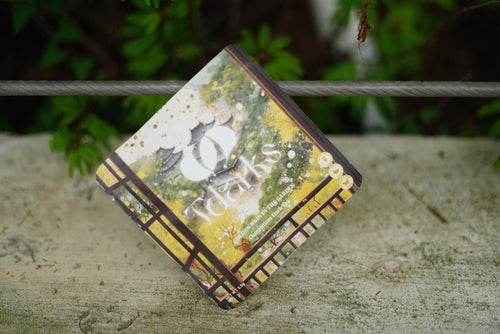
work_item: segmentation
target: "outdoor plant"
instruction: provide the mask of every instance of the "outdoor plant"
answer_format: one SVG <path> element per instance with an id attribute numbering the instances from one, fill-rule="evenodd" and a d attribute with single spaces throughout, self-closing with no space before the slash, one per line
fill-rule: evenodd
<path id="1" fill-rule="evenodd" d="M 41 70 L 56 68 L 64 73 L 66 79 L 81 80 L 102 80 L 120 77 L 132 80 L 188 80 L 227 43 L 203 29 L 204 19 L 202 11 L 203 0 L 180 1 L 176 0 L 120 0 L 123 7 L 123 21 L 121 30 L 120 67 L 106 66 L 101 54 L 89 47 L 89 39 L 84 28 L 67 9 L 67 4 L 60 0 L 11 1 L 12 34 L 19 35 L 31 21 L 35 20 L 44 27 L 47 39 L 38 63 Z M 323 65 L 321 80 L 424 80 L 421 69 L 425 62 L 423 55 L 427 44 L 444 18 L 463 11 L 465 2 L 470 8 L 499 5 L 500 1 L 479 1 L 425 0 L 417 6 L 412 1 L 377 0 L 337 0 L 338 8 L 331 21 L 346 25 L 353 11 L 357 13 L 358 31 L 359 52 L 363 60 L 361 68 L 352 58 L 337 55 L 334 62 Z M 47 97 L 36 113 L 36 121 L 26 132 L 50 131 L 52 135 L 50 146 L 53 151 L 67 154 L 70 176 L 76 170 L 81 174 L 92 171 L 111 147 L 113 138 L 119 138 L 121 133 L 134 132 L 169 98 L 162 96 L 133 96 L 124 98 L 102 97 Z M 477 121 L 482 126 L 453 133 L 448 123 L 440 118 L 440 110 L 435 103 L 430 103 L 411 113 L 405 112 L 400 99 L 385 97 L 332 97 L 328 98 L 302 98 L 297 101 L 313 121 L 324 131 L 330 133 L 349 133 L 382 132 L 411 134 L 426 133 L 430 127 L 435 134 L 486 135 L 496 138 L 500 137 L 500 105 L 498 101 L 490 101 L 477 111 Z M 264 22 L 253 29 L 241 28 L 233 42 L 239 43 L 275 80 L 297 80 L 304 74 L 299 58 L 287 51 L 292 41 L 291 36 L 275 34 L 269 23 Z M 379 128 L 368 128 L 362 123 L 364 111 L 368 105 L 375 106 L 389 126 Z M 377 54 L 375 59 L 363 59 L 363 44 L 368 38 L 374 42 Z"/>
<path id="2" fill-rule="evenodd" d="M 387 0 L 371 1 L 365 0 L 359 1 L 339 0 L 332 20 L 346 26 L 349 22 L 351 12 L 356 10 L 358 22 L 358 41 L 361 64 L 350 57 L 341 57 L 332 65 L 325 68 L 323 80 L 425 80 L 422 70 L 426 60 L 424 56 L 430 42 L 438 31 L 443 29 L 464 14 L 489 7 L 498 9 L 500 1 L 472 1 L 460 3 L 452 0 L 422 1 L 417 7 L 413 2 Z M 439 104 L 432 100 L 415 112 L 407 113 L 400 99 L 388 97 L 333 97 L 313 102 L 311 118 L 318 124 L 327 124 L 325 130 L 332 132 L 340 132 L 345 127 L 351 132 L 382 132 L 412 134 L 425 133 L 427 128 L 435 128 L 436 134 L 487 135 L 494 138 L 500 138 L 500 104 L 498 100 L 485 105 L 478 110 L 470 110 L 477 113 L 478 124 L 483 118 L 492 120 L 491 124 L 478 125 L 471 129 L 465 126 L 457 133 L 453 133 L 449 123 L 440 119 Z M 388 128 L 369 128 L 363 127 L 361 120 L 369 102 L 376 106 L 377 110 L 387 120 Z M 363 44 L 368 37 L 374 42 L 377 58 L 368 58 L 363 55 Z M 341 122 L 329 122 L 333 114 L 334 118 Z M 496 168 L 500 168 L 500 159 L 495 162 Z"/>

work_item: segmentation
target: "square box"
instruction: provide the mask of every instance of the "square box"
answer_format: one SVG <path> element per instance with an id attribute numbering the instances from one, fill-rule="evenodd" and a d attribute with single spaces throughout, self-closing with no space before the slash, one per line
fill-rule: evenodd
<path id="1" fill-rule="evenodd" d="M 303 243 L 358 190 L 361 184 L 361 175 L 323 134 L 248 54 L 235 44 L 224 49 L 167 102 L 141 129 L 116 150 L 97 170 L 96 178 L 101 187 L 112 197 L 142 230 L 152 238 L 202 289 L 216 304 L 225 309 L 231 308 L 243 300 L 268 278 Z"/>

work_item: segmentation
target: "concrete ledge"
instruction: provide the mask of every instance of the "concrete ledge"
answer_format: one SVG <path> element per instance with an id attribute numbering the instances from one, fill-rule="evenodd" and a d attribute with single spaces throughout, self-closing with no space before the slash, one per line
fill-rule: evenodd
<path id="1" fill-rule="evenodd" d="M 99 188 L 92 177 L 68 179 L 65 158 L 48 152 L 48 135 L 18 137 L 0 134 L 0 333 L 93 333 L 102 332 L 147 333 L 228 332 L 235 333 L 386 332 L 464 332 L 487 333 L 500 331 L 500 171 L 494 171 L 491 166 L 500 153 L 500 142 L 484 139 L 425 138 L 415 137 L 337 137 L 331 138 L 363 175 L 363 185 L 359 192 L 274 275 L 236 310 L 224 311 L 215 306 L 185 274 L 153 244 Z"/>

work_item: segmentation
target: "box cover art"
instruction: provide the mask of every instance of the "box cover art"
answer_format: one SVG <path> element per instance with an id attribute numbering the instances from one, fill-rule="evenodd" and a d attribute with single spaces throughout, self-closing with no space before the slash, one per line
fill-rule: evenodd
<path id="1" fill-rule="evenodd" d="M 361 176 L 347 160 L 293 102 L 240 47 L 232 45 L 225 48 L 165 104 L 144 126 L 113 153 L 97 170 L 97 181 L 104 188 L 143 231 L 147 234 L 222 308 L 231 308 L 250 294 L 259 286 L 312 234 L 354 194 L 361 184 Z"/>

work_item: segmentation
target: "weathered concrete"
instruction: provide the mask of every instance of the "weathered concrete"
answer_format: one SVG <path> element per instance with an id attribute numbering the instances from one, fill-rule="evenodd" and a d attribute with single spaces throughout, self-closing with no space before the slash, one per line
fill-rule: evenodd
<path id="1" fill-rule="evenodd" d="M 45 332 L 75 333 L 122 332 L 126 333 L 229 332 L 233 333 L 372 332 L 398 333 L 405 332 L 468 332 L 483 333 L 500 331 L 500 291 L 498 281 L 500 274 L 500 172 L 492 169 L 492 163 L 500 153 L 500 143 L 484 139 L 466 139 L 386 137 L 338 137 L 333 140 L 364 175 L 364 183 L 358 194 L 316 234 L 252 296 L 235 310 L 225 311 L 215 306 L 187 276 L 153 244 L 99 188 L 92 177 L 69 179 L 64 157 L 49 153 L 46 134 L 32 137 L 0 136 L 0 333 Z"/>

